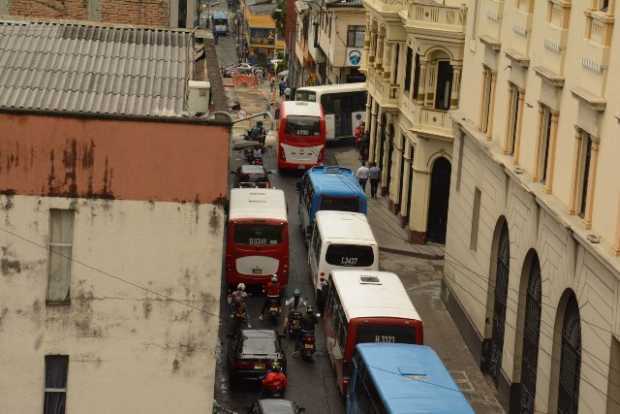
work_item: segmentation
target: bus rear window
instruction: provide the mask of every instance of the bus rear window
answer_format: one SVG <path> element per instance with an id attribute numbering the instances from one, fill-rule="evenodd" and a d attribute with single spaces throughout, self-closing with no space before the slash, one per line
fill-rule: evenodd
<path id="1" fill-rule="evenodd" d="M 321 198 L 320 210 L 331 210 L 342 211 L 359 212 L 359 199 L 352 197 L 331 197 L 325 196 Z"/>
<path id="2" fill-rule="evenodd" d="M 234 228 L 234 239 L 236 244 L 240 244 L 258 246 L 276 245 L 282 242 L 283 227 L 280 225 L 262 224 L 254 223 L 243 223 L 241 224 L 236 224 Z"/>
<path id="3" fill-rule="evenodd" d="M 357 338 L 356 343 L 370 343 L 374 342 L 385 343 L 401 343 L 416 344 L 416 328 L 411 326 L 393 325 L 368 325 L 360 325 L 357 330 Z"/>
<path id="4" fill-rule="evenodd" d="M 316 93 L 311 91 L 309 91 L 297 90 L 295 96 L 295 100 L 297 101 L 316 102 Z"/>
<path id="5" fill-rule="evenodd" d="M 374 261 L 374 254 L 371 246 L 338 244 L 332 244 L 327 248 L 326 255 L 326 259 L 327 263 L 337 266 L 354 267 L 367 267 L 372 265 Z"/>
<path id="6" fill-rule="evenodd" d="M 320 135 L 320 120 L 318 117 L 308 116 L 288 116 L 286 119 L 286 123 L 285 134 L 289 135 L 304 136 L 316 136 Z"/>

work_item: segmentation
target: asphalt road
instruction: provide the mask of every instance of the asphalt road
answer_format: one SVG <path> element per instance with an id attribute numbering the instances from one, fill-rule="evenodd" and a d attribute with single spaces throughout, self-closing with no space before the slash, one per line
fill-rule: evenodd
<path id="1" fill-rule="evenodd" d="M 307 362 L 292 356 L 294 348 L 292 340 L 283 339 L 284 348 L 287 356 L 289 385 L 286 394 L 286 398 L 295 401 L 309 413 L 335 414 L 344 412 L 344 405 L 336 386 L 336 380 L 326 353 L 322 329 L 319 325 L 317 332 L 317 351 L 313 362 Z M 290 265 L 289 283 L 287 291 L 289 297 L 295 288 L 299 288 L 307 299 L 312 301 L 312 289 L 308 274 L 307 251 L 300 232 L 297 210 L 297 196 L 295 184 L 300 175 L 281 175 L 275 172 L 274 149 L 270 148 L 265 158 L 266 167 L 274 170 L 272 177 L 275 187 L 285 190 L 289 211 Z M 227 377 L 225 355 L 230 322 L 223 317 L 220 329 L 220 337 L 222 345 L 221 357 L 218 363 L 216 386 L 216 398 L 220 404 L 228 408 L 243 412 L 250 404 L 258 398 L 259 390 L 250 384 L 234 389 L 230 389 Z M 258 320 L 258 315 L 264 300 L 262 296 L 251 296 L 248 302 L 252 328 L 274 328 L 270 322 Z M 222 296 L 222 316 L 228 316 L 225 291 Z M 234 152 L 231 168 L 240 163 Z"/>

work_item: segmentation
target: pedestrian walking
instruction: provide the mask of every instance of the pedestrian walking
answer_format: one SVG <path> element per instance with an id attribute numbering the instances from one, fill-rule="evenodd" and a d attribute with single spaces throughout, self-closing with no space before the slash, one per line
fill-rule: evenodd
<path id="1" fill-rule="evenodd" d="M 270 83 L 270 89 L 272 93 L 275 92 L 275 77 L 273 76 L 271 76 Z"/>
<path id="2" fill-rule="evenodd" d="M 363 161 L 361 166 L 360 166 L 356 172 L 356 177 L 358 180 L 360 186 L 365 193 L 366 190 L 366 184 L 369 177 L 369 169 L 366 165 L 364 161 Z"/>
<path id="3" fill-rule="evenodd" d="M 280 97 L 283 97 L 285 92 L 286 86 L 286 84 L 284 80 L 282 78 L 279 83 L 279 91 Z"/>
<path id="4" fill-rule="evenodd" d="M 369 176 L 371 188 L 371 198 L 376 198 L 380 174 L 380 168 L 373 162 L 370 167 L 368 176 Z"/>

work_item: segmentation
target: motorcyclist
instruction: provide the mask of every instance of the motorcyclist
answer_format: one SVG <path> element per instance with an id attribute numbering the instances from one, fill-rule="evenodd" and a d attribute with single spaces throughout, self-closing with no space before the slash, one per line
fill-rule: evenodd
<path id="1" fill-rule="evenodd" d="M 265 312 L 271 303 L 275 300 L 279 305 L 281 300 L 281 288 L 278 279 L 277 274 L 273 274 L 269 282 L 265 286 L 263 290 L 266 296 L 264 304 L 258 319 L 262 320 Z"/>
<path id="2" fill-rule="evenodd" d="M 301 320 L 301 333 L 298 337 L 296 341 L 296 350 L 298 351 L 302 348 L 303 337 L 306 335 L 310 335 L 314 336 L 314 332 L 317 322 L 317 317 L 314 310 L 311 306 L 307 306 L 306 311 Z"/>
<path id="3" fill-rule="evenodd" d="M 234 313 L 238 312 L 241 305 L 245 305 L 245 301 L 247 297 L 247 293 L 245 291 L 245 283 L 239 283 L 236 290 L 229 294 L 227 300 L 231 307 L 231 317 L 233 317 Z"/>
<path id="4" fill-rule="evenodd" d="M 263 126 L 263 121 L 257 121 L 255 127 L 251 129 L 249 135 L 251 140 L 256 140 L 260 141 L 264 140 L 265 134 L 266 136 L 266 131 Z"/>
<path id="5" fill-rule="evenodd" d="M 291 313 L 295 311 L 300 312 L 305 309 L 307 305 L 305 300 L 301 296 L 301 292 L 299 289 L 295 289 L 292 297 L 288 298 L 285 302 L 284 305 L 287 311 L 285 315 L 286 315 L 283 322 L 283 327 L 285 330 L 288 325 L 288 320 Z"/>
<path id="6" fill-rule="evenodd" d="M 286 389 L 288 383 L 287 378 L 279 362 L 275 360 L 271 365 L 264 377 L 262 379 L 261 383 L 263 391 L 268 394 L 281 393 Z"/>
<path id="7" fill-rule="evenodd" d="M 252 151 L 252 155 L 253 161 L 256 160 L 262 160 L 263 154 L 263 150 L 261 146 L 256 146 Z"/>

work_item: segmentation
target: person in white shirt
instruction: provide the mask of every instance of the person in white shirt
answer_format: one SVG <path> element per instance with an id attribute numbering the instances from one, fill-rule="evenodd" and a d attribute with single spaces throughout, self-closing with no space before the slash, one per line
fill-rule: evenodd
<path id="1" fill-rule="evenodd" d="M 364 192 L 366 191 L 366 184 L 369 177 L 369 169 L 366 165 L 364 161 L 362 164 L 358 169 L 356 173 L 356 176 L 359 182 L 360 187 L 361 187 Z"/>

